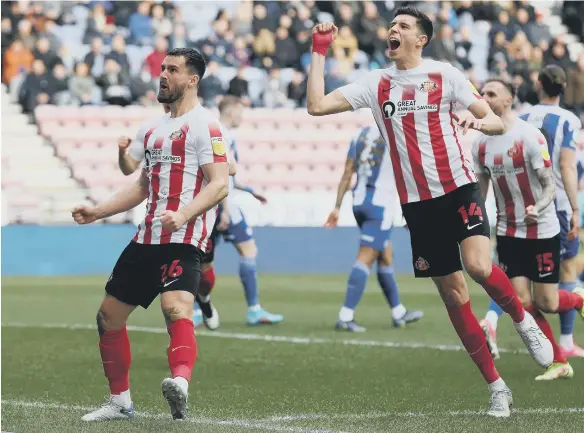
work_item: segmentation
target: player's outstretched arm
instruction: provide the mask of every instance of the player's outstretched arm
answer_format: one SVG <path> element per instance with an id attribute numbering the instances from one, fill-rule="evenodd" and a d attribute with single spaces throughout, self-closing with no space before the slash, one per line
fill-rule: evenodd
<path id="1" fill-rule="evenodd" d="M 502 119 L 493 112 L 486 101 L 481 99 L 476 101 L 467 108 L 478 121 L 478 124 L 473 128 L 478 130 L 486 135 L 501 135 L 506 131 L 506 127 Z M 466 132 L 469 128 L 464 126 Z"/>
<path id="2" fill-rule="evenodd" d="M 576 151 L 568 147 L 563 147 L 560 151 L 560 170 L 565 190 L 572 209 L 572 216 L 569 238 L 573 239 L 578 235 L 580 227 L 580 216 L 578 198 L 578 179 L 577 164 L 575 156 Z"/>
<path id="3" fill-rule="evenodd" d="M 335 206 L 333 210 L 329 215 L 325 224 L 325 227 L 329 228 L 336 227 L 338 221 L 340 210 L 344 196 L 349 188 L 352 176 L 354 172 L 354 165 L 355 161 L 354 158 L 348 157 L 346 160 L 345 168 L 342 176 L 338 186 L 336 199 Z"/>
<path id="4" fill-rule="evenodd" d="M 352 109 L 350 104 L 338 89 L 325 96 L 324 73 L 324 67 L 326 54 L 329 47 L 336 37 L 338 32 L 337 27 L 332 23 L 323 23 L 317 25 L 313 28 L 312 39 L 312 52 L 311 63 L 308 75 L 307 94 L 307 109 L 309 114 L 315 116 L 320 116 L 348 111 Z"/>
<path id="5" fill-rule="evenodd" d="M 118 161 L 120 169 L 125 176 L 129 175 L 133 173 L 139 168 L 140 162 L 136 160 L 129 155 L 128 149 L 131 144 L 132 140 L 130 137 L 122 136 L 118 138 Z"/>
<path id="6" fill-rule="evenodd" d="M 72 216 L 77 224 L 88 224 L 132 209 L 144 201 L 149 196 L 149 182 L 144 169 L 138 181 L 122 189 L 110 200 L 93 207 L 79 206 L 73 209 Z"/>

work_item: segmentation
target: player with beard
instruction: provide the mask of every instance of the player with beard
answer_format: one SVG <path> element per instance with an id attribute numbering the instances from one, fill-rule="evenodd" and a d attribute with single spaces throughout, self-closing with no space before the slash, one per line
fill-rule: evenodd
<path id="1" fill-rule="evenodd" d="M 162 392 L 168 403 L 173 419 L 185 419 L 187 412 L 188 388 L 197 353 L 197 347 L 192 319 L 194 298 L 199 286 L 201 260 L 216 217 L 216 206 L 227 195 L 229 170 L 225 148 L 218 121 L 198 102 L 198 86 L 207 66 L 201 53 L 193 49 L 172 49 L 163 61 L 158 101 L 169 106 L 170 112 L 144 124 L 138 132 L 137 141 L 143 143 L 142 149 L 131 149 L 133 158 L 137 161 L 144 159 L 144 166 L 137 182 L 121 190 L 111 199 L 94 207 L 78 206 L 71 213 L 77 224 L 87 224 L 131 209 L 148 199 L 147 213 L 136 234 L 121 254 L 105 287 L 106 294 L 97 313 L 99 345 L 104 372 L 109 384 L 110 396 L 100 408 L 82 417 L 83 421 L 100 421 L 132 419 L 135 415 L 130 393 L 129 378 L 131 355 L 126 322 L 138 305 L 146 309 L 160 294 L 161 306 L 170 337 L 170 344 L 167 353 L 171 376 L 162 382 Z"/>

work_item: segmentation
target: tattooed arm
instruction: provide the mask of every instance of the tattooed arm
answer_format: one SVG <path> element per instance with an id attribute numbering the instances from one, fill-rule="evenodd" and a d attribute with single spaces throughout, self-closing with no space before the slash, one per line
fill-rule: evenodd
<path id="1" fill-rule="evenodd" d="M 537 177 L 541 185 L 543 190 L 541 195 L 538 201 L 535 203 L 535 208 L 539 214 L 550 205 L 555 197 L 555 183 L 553 177 L 552 166 L 544 167 L 537 169 L 536 172 Z"/>

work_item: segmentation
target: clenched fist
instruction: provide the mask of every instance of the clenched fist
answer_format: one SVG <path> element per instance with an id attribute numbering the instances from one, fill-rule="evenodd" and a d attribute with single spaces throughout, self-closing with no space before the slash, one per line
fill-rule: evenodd
<path id="1" fill-rule="evenodd" d="M 130 146 L 131 142 L 132 141 L 130 137 L 124 136 L 122 136 L 118 138 L 118 146 L 120 150 L 125 150 Z"/>
<path id="2" fill-rule="evenodd" d="M 161 219 L 161 223 L 164 229 L 169 231 L 174 232 L 178 231 L 185 223 L 187 219 L 182 212 L 178 211 L 174 212 L 175 211 L 169 211 L 165 210 L 158 215 Z"/>
<path id="3" fill-rule="evenodd" d="M 97 208 L 93 207 L 83 206 L 76 206 L 72 211 L 72 216 L 75 222 L 80 225 L 89 224 L 96 221 L 98 218 L 98 212 Z"/>
<path id="4" fill-rule="evenodd" d="M 312 35 L 312 52 L 314 52 L 325 56 L 331 43 L 336 39 L 338 33 L 338 29 L 333 23 L 329 22 L 330 23 L 324 23 L 318 24 L 313 28 Z"/>

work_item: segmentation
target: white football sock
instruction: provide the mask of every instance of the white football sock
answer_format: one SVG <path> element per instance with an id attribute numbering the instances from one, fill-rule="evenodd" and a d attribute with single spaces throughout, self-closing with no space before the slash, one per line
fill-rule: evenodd
<path id="1" fill-rule="evenodd" d="M 492 327 L 496 330 L 498 325 L 499 315 L 495 312 L 491 310 L 490 310 L 486 313 L 485 320 L 489 322 Z"/>
<path id="2" fill-rule="evenodd" d="M 340 310 L 339 315 L 339 320 L 346 322 L 348 322 L 353 321 L 354 317 L 354 310 L 343 306 Z"/>
<path id="3" fill-rule="evenodd" d="M 572 349 L 574 344 L 573 341 L 573 334 L 561 334 L 560 337 L 560 345 L 567 349 Z"/>
<path id="4" fill-rule="evenodd" d="M 492 393 L 496 391 L 501 391 L 507 388 L 506 384 L 505 383 L 501 377 L 494 382 L 488 384 L 489 390 Z"/>
<path id="5" fill-rule="evenodd" d="M 111 398 L 113 402 L 127 409 L 131 406 L 132 401 L 131 400 L 130 390 L 129 389 L 125 391 L 124 391 L 118 395 L 111 395 Z"/>
<path id="6" fill-rule="evenodd" d="M 399 305 L 393 308 L 392 309 L 392 318 L 395 320 L 402 319 L 405 314 L 407 310 L 406 309 L 403 305 L 404 304 L 399 304 Z"/>

